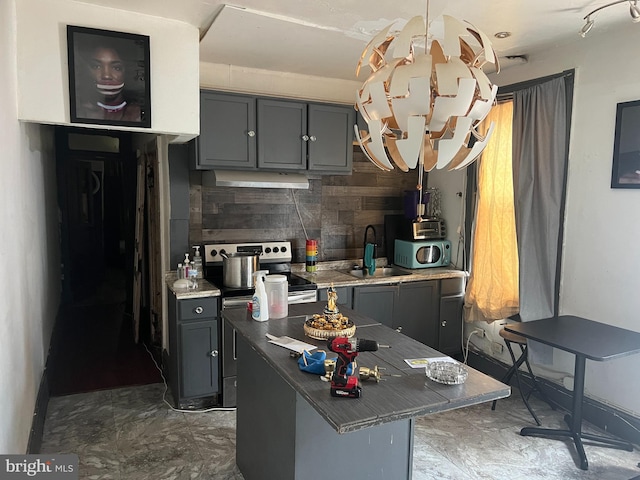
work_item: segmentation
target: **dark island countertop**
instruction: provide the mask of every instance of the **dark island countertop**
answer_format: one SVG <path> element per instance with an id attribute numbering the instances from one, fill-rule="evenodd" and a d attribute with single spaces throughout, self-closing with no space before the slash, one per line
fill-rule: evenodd
<path id="1" fill-rule="evenodd" d="M 357 365 L 372 368 L 377 365 L 382 371 L 384 380 L 378 383 L 370 380 L 362 382 L 362 397 L 358 399 L 335 398 L 330 395 L 329 383 L 320 380 L 320 376 L 303 372 L 299 369 L 297 360 L 291 357 L 288 349 L 269 343 L 266 335 L 287 336 L 315 345 L 320 349 L 325 350 L 330 358 L 338 355 L 328 350 L 324 341 L 315 340 L 305 336 L 303 326 L 307 316 L 323 312 L 326 302 L 289 305 L 289 317 L 282 319 L 273 319 L 266 322 L 253 321 L 245 309 L 228 309 L 222 312 L 225 319 L 261 358 L 262 358 L 339 433 L 346 433 L 390 422 L 463 407 L 510 396 L 510 387 L 468 366 L 469 375 L 465 383 L 460 385 L 445 385 L 434 382 L 426 377 L 424 369 L 411 369 L 404 359 L 443 357 L 441 353 L 347 308 L 342 308 L 341 312 L 352 320 L 356 326 L 355 337 L 378 341 L 378 343 L 392 346 L 377 351 L 360 353 L 357 358 Z"/>

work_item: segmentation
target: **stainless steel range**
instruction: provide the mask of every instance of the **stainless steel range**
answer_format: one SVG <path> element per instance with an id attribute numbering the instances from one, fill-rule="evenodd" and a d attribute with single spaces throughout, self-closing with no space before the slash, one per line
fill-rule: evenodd
<path id="1" fill-rule="evenodd" d="M 292 250 L 290 241 L 270 241 L 264 242 L 204 244 L 204 275 L 207 280 L 219 287 L 222 293 L 222 309 L 237 308 L 246 308 L 253 295 L 253 288 L 248 289 L 225 287 L 223 280 L 223 258 L 221 254 L 228 254 L 246 252 L 259 254 L 260 269 L 268 270 L 270 274 L 279 274 L 287 276 L 288 286 L 288 304 L 316 302 L 317 298 L 317 285 L 301 277 L 291 273 Z M 228 328 L 222 321 L 221 332 L 222 386 L 222 402 L 224 407 L 234 407 L 236 402 L 236 364 L 237 356 L 235 330 Z"/>

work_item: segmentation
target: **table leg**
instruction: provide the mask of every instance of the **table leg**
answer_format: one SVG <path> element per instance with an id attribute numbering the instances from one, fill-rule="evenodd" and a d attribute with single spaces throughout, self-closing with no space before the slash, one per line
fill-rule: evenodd
<path id="1" fill-rule="evenodd" d="M 528 427 L 522 428 L 520 434 L 524 436 L 531 435 L 536 435 L 570 437 L 573 439 L 580 461 L 580 468 L 584 470 L 588 470 L 588 462 L 581 438 L 582 410 L 582 405 L 584 389 L 584 379 L 586 358 L 581 355 L 576 355 L 574 373 L 574 382 L 572 406 L 572 414 L 564 417 L 565 422 L 569 425 L 569 430 Z"/>
<path id="2" fill-rule="evenodd" d="M 586 358 L 582 355 L 576 355 L 574 373 L 574 383 L 572 405 L 572 413 L 565 415 L 564 419 L 569 427 L 569 430 L 528 427 L 522 428 L 520 434 L 524 436 L 533 435 L 572 437 L 580 460 L 580 468 L 583 470 L 588 470 L 588 462 L 582 441 L 584 439 L 600 442 L 609 447 L 633 451 L 633 446 L 629 443 L 602 436 L 582 433 L 582 413 L 584 393 L 585 370 Z"/>

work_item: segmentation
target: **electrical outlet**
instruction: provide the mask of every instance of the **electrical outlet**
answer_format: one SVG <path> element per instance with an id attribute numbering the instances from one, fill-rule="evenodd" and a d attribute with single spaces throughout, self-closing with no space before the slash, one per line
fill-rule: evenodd
<path id="1" fill-rule="evenodd" d="M 481 328 L 477 327 L 479 328 L 475 328 L 475 333 L 478 337 L 483 338 L 485 337 L 485 331 Z"/>
<path id="2" fill-rule="evenodd" d="M 493 354 L 502 354 L 503 352 L 504 347 L 502 343 L 498 342 L 492 342 L 491 346 L 491 350 Z"/>

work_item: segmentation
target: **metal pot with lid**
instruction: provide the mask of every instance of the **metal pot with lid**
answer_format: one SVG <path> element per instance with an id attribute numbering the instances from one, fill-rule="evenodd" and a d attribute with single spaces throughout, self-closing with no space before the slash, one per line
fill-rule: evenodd
<path id="1" fill-rule="evenodd" d="M 223 257 L 223 283 L 225 287 L 234 288 L 254 288 L 254 282 L 253 273 L 259 270 L 259 254 L 248 252 L 238 252 L 236 253 L 223 253 L 219 254 Z"/>

